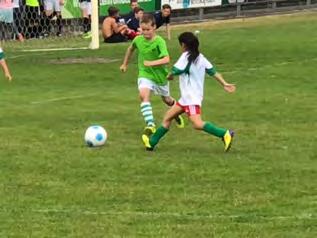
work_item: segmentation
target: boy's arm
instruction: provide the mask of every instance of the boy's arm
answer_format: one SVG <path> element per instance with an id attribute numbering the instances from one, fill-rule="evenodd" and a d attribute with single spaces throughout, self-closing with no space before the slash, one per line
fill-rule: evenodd
<path id="1" fill-rule="evenodd" d="M 126 72 L 129 60 L 133 53 L 135 49 L 133 45 L 130 45 L 127 50 L 122 64 L 120 67 L 120 69 L 122 72 Z"/>
<path id="2" fill-rule="evenodd" d="M 169 56 L 165 56 L 162 58 L 157 60 L 151 61 L 144 61 L 144 65 L 148 67 L 158 66 L 168 64 L 170 62 L 170 58 Z"/>
<path id="3" fill-rule="evenodd" d="M 116 32 L 116 34 L 121 32 L 122 31 L 127 29 L 127 26 L 125 25 L 117 24 L 119 23 L 115 22 L 115 20 L 113 20 L 111 26 L 112 24 L 112 28 L 114 32 L 115 34 Z"/>
<path id="4" fill-rule="evenodd" d="M 6 78 L 10 81 L 12 80 L 12 76 L 11 75 L 8 67 L 5 60 L 3 59 L 1 59 L 0 62 L 2 68 L 4 72 Z"/>
<path id="5" fill-rule="evenodd" d="M 148 67 L 152 67 L 157 66 L 168 64 L 170 61 L 170 59 L 166 44 L 166 42 L 162 39 L 161 38 L 158 42 L 157 49 L 158 47 L 159 54 L 157 58 L 159 59 L 151 61 L 145 60 L 144 62 L 144 66 Z"/>

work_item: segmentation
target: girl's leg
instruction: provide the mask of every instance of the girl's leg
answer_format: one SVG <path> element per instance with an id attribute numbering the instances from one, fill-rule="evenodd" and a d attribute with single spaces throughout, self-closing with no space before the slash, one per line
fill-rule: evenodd
<path id="1" fill-rule="evenodd" d="M 193 115 L 189 116 L 189 120 L 192 122 L 194 129 L 201 130 L 202 130 L 210 134 L 220 138 L 223 140 L 225 148 L 223 149 L 227 152 L 230 149 L 232 141 L 234 134 L 234 132 L 223 128 L 220 128 L 209 122 L 206 122 L 202 121 L 200 113 L 196 115 Z"/>
<path id="2" fill-rule="evenodd" d="M 173 106 L 176 101 L 175 100 L 175 99 L 170 96 L 161 96 L 162 100 L 166 105 L 171 107 L 172 106 Z"/>
<path id="3" fill-rule="evenodd" d="M 199 114 L 195 114 L 197 115 L 193 115 L 189 116 L 189 119 L 192 123 L 194 129 L 198 130 L 202 130 L 217 137 L 222 138 L 225 134 L 227 130 L 222 128 L 220 128 L 209 122 L 205 122 L 201 119 L 201 115 Z"/>
<path id="4" fill-rule="evenodd" d="M 155 127 L 155 125 L 152 108 L 150 101 L 151 91 L 149 88 L 145 88 L 145 87 L 143 88 L 139 88 L 139 96 L 141 101 L 140 108 L 141 112 L 145 122 L 148 127 Z"/>
<path id="5" fill-rule="evenodd" d="M 152 150 L 153 150 L 156 145 L 159 141 L 168 131 L 170 126 L 173 119 L 184 112 L 182 108 L 177 105 L 174 105 L 167 111 L 164 117 L 162 124 L 150 138 L 147 136 L 143 136 L 142 138 L 145 145 L 147 149 Z"/>
<path id="6" fill-rule="evenodd" d="M 169 96 L 163 96 L 161 97 L 163 101 L 166 105 L 167 105 L 171 107 L 176 103 L 176 101 L 173 97 Z M 180 115 L 176 115 L 176 117 L 174 118 L 177 124 L 177 127 L 180 128 L 184 128 L 185 125 L 183 117 Z"/>

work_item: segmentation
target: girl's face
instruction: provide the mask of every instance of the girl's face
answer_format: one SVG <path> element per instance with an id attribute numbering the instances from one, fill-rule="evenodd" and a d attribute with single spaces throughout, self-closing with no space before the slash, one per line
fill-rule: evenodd
<path id="1" fill-rule="evenodd" d="M 184 43 L 181 43 L 180 45 L 182 53 L 183 52 L 185 52 L 187 50 L 186 47 Z"/>
<path id="2" fill-rule="evenodd" d="M 145 38 L 150 40 L 154 38 L 153 37 L 155 36 L 155 26 L 152 26 L 152 23 L 141 23 L 140 28 L 141 26 L 142 32 Z"/>

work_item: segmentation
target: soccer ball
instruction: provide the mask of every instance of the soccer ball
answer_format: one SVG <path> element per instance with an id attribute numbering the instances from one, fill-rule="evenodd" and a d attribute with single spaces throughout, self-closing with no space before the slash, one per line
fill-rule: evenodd
<path id="1" fill-rule="evenodd" d="M 104 145 L 107 139 L 107 133 L 105 129 L 101 126 L 97 125 L 92 126 L 88 127 L 85 133 L 85 143 L 90 147 L 96 147 Z"/>

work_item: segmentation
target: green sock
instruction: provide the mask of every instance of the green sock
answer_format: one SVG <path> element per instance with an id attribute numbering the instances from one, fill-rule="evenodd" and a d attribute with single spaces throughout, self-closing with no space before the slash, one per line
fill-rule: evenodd
<path id="1" fill-rule="evenodd" d="M 222 128 L 217 127 L 211 123 L 209 122 L 205 122 L 204 127 L 203 125 L 203 130 L 208 133 L 221 138 L 224 136 L 227 130 Z"/>
<path id="2" fill-rule="evenodd" d="M 150 145 L 153 147 L 155 147 L 158 143 L 161 138 L 167 133 L 169 129 L 166 128 L 162 126 L 158 127 L 160 128 L 157 128 L 156 132 L 151 136 L 150 141 Z"/>

